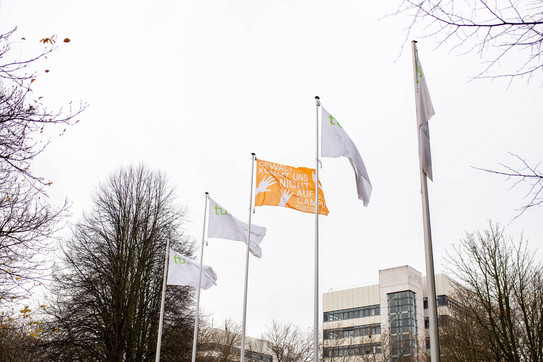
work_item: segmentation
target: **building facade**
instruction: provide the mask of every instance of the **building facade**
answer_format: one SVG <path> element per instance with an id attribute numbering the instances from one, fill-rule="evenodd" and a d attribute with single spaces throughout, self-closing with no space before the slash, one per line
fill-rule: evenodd
<path id="1" fill-rule="evenodd" d="M 359 360 L 367 357 L 370 360 L 405 360 L 414 359 L 428 352 L 429 347 L 428 332 L 428 315 L 426 293 L 426 281 L 418 271 L 408 266 L 379 270 L 379 284 L 328 292 L 323 294 L 323 356 L 325 360 Z M 437 274 L 436 279 L 436 292 L 439 315 L 448 315 L 448 296 L 452 291 L 452 281 L 444 274 Z"/>
<path id="2" fill-rule="evenodd" d="M 201 362 L 240 361 L 241 353 L 241 335 L 238 329 L 234 332 L 217 328 L 208 328 L 202 337 L 198 347 L 197 361 Z M 273 357 L 272 352 L 268 347 L 266 341 L 261 339 L 246 336 L 244 360 L 248 362 L 273 362 L 277 361 Z"/>

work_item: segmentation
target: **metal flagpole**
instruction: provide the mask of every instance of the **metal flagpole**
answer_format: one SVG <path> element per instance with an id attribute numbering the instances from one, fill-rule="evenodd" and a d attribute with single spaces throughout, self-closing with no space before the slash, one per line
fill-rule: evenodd
<path id="1" fill-rule="evenodd" d="M 205 192 L 204 222 L 203 224 L 202 239 L 200 262 L 200 266 L 199 279 L 197 293 L 197 297 L 196 312 L 194 330 L 193 340 L 192 357 L 192 362 L 196 361 L 197 343 L 199 320 L 199 308 L 200 300 L 201 284 L 203 264 L 204 246 L 206 225 L 207 217 L 207 213 L 209 194 L 208 192 Z"/>
<path id="2" fill-rule="evenodd" d="M 316 192 L 315 201 L 315 228 L 314 273 L 314 352 L 313 350 L 314 356 L 313 360 L 316 362 L 319 360 L 319 290 L 319 130 L 318 111 L 320 104 L 320 98 L 316 95 L 316 172 L 315 188 Z"/>
<path id="3" fill-rule="evenodd" d="M 435 280 L 432 243 L 428 192 L 426 175 L 421 164 L 420 169 L 421 191 L 423 218 L 423 222 L 425 249 L 426 275 L 427 283 L 427 292 L 429 316 L 430 352 L 432 362 L 440 361 L 440 354 L 437 311 L 436 300 Z M 418 77 L 418 57 L 416 45 L 417 41 L 412 41 L 413 66 L 414 72 L 414 81 L 416 102 L 417 130 L 418 137 L 420 137 L 418 130 L 421 121 L 420 96 L 419 87 L 417 87 Z"/>
<path id="4" fill-rule="evenodd" d="M 169 254 L 169 238 L 168 236 L 166 246 L 165 257 L 163 277 L 163 281 L 161 299 L 160 311 L 159 324 L 157 344 L 156 351 L 155 361 L 158 362 L 160 361 L 160 356 L 161 344 L 163 324 L 163 318 L 165 299 L 165 293 L 166 289 L 167 277 Z"/>
<path id="5" fill-rule="evenodd" d="M 242 324 L 241 345 L 240 358 L 240 362 L 244 362 L 245 348 L 246 321 L 247 303 L 248 276 L 249 260 L 251 228 L 251 220 L 253 204 L 253 193 L 254 171 L 254 166 L 256 158 L 255 153 L 251 153 L 252 161 L 250 196 L 249 204 L 248 227 L 247 239 L 246 258 L 245 273 L 244 296 L 243 307 Z"/>

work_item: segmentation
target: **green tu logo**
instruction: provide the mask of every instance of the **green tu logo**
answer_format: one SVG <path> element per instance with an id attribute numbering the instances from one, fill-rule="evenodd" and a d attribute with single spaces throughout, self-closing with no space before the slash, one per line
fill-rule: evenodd
<path id="1" fill-rule="evenodd" d="M 185 264 L 185 258 L 182 258 L 176 255 L 174 255 L 174 260 L 176 264 Z M 179 259 L 179 263 L 178 261 Z"/>
<path id="2" fill-rule="evenodd" d="M 217 215 L 227 215 L 227 210 L 222 208 L 217 205 L 215 205 L 215 211 Z"/>
<path id="3" fill-rule="evenodd" d="M 330 121 L 331 124 L 334 125 L 338 125 L 341 129 L 342 127 L 332 115 L 329 115 Z"/>

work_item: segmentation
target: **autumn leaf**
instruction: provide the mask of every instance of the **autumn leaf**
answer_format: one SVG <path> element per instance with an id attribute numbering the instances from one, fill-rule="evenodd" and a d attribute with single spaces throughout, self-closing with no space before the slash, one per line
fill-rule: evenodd
<path id="1" fill-rule="evenodd" d="M 70 39 L 69 38 L 65 38 L 63 41 L 65 42 L 63 43 L 69 43 L 70 41 Z"/>
<path id="2" fill-rule="evenodd" d="M 39 41 L 45 44 L 49 43 L 50 44 L 54 44 L 54 40 L 52 38 L 54 37 L 49 37 L 51 38 L 44 38 Z"/>

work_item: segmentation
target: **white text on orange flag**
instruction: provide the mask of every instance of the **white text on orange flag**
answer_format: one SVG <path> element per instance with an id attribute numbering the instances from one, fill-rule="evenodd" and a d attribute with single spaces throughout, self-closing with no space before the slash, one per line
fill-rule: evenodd
<path id="1" fill-rule="evenodd" d="M 255 206 L 267 205 L 285 207 L 308 213 L 315 213 L 315 169 L 301 167 L 297 168 L 289 166 L 261 160 L 257 160 L 257 175 L 255 195 Z M 322 188 L 319 181 L 319 214 L 327 215 L 329 212 L 326 205 Z"/>

